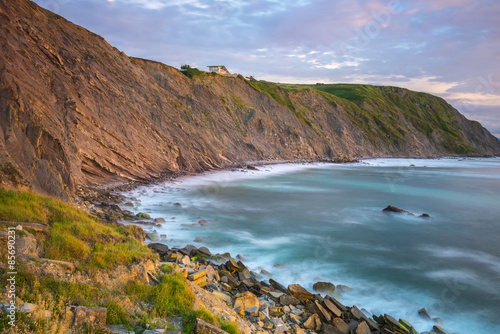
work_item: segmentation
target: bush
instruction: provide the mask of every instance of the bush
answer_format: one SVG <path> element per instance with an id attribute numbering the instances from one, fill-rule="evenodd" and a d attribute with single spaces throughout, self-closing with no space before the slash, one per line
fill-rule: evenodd
<path id="1" fill-rule="evenodd" d="M 191 78 L 203 76 L 205 73 L 196 68 L 193 68 L 189 65 L 182 65 L 181 68 L 181 73 L 182 73 L 188 77 Z"/>

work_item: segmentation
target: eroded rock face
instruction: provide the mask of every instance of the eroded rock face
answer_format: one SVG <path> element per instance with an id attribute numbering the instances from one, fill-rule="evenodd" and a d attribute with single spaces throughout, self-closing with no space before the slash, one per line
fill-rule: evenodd
<path id="1" fill-rule="evenodd" d="M 256 89 L 242 77 L 209 76 L 189 79 L 174 68 L 152 61 L 130 58 L 109 45 L 104 39 L 49 12 L 26 0 L 0 2 L 2 25 L 0 32 L 2 67 L 0 73 L 0 182 L 26 184 L 41 192 L 68 199 L 78 185 L 95 185 L 160 177 L 164 173 L 176 173 L 182 170 L 191 172 L 227 166 L 245 161 L 272 159 L 330 159 L 365 156 L 417 156 L 422 157 L 464 152 L 480 154 L 500 154 L 500 142 L 478 123 L 469 121 L 441 99 L 428 95 L 423 102 L 421 95 L 407 90 L 388 87 L 381 88 L 386 103 L 394 110 L 409 110 L 429 124 L 438 111 L 460 139 L 450 139 L 446 132 L 436 128 L 429 134 L 424 134 L 406 113 L 401 113 L 391 133 L 401 134 L 394 137 L 381 133 L 373 120 L 355 120 L 352 115 L 380 108 L 370 99 L 358 105 L 332 95 L 327 98 L 313 89 L 294 93 L 278 88 L 275 93 L 281 97 L 275 99 Z M 464 146 L 449 148 L 458 141 Z M 278 100 L 291 102 L 282 105 Z"/>

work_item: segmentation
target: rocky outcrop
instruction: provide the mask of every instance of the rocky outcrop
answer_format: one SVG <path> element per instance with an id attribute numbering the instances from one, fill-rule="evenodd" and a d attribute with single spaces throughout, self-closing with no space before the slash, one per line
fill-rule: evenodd
<path id="1" fill-rule="evenodd" d="M 292 91 L 239 77 L 227 77 L 216 75 L 188 78 L 176 69 L 157 62 L 129 57 L 111 46 L 102 38 L 27 0 L 12 1 L 0 0 L 0 33 L 0 181 L 3 185 L 14 184 L 28 185 L 38 191 L 67 199 L 74 194 L 78 185 L 98 185 L 162 177 L 164 173 L 193 172 L 232 165 L 247 161 L 285 159 L 344 160 L 346 156 L 430 156 L 468 153 L 482 155 L 500 154 L 500 142 L 478 123 L 467 120 L 443 100 L 429 95 L 391 87 L 374 88 L 376 97 L 353 102 L 343 97 L 313 89 Z"/>

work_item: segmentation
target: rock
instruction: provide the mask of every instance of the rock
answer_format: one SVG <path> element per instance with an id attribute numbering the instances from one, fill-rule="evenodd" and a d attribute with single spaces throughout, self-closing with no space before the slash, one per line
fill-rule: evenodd
<path id="1" fill-rule="evenodd" d="M 136 216 L 143 219 L 151 219 L 151 216 L 148 214 L 141 212 L 139 212 Z"/>
<path id="2" fill-rule="evenodd" d="M 249 316 L 253 317 L 257 317 L 259 313 L 259 307 L 257 306 L 253 306 L 255 307 L 248 308 L 244 310 L 244 312 L 247 317 Z"/>
<path id="3" fill-rule="evenodd" d="M 233 277 L 229 272 L 225 271 L 221 271 L 220 270 L 219 275 L 221 275 L 221 281 L 228 284 L 231 288 L 237 288 L 240 284 L 240 282 Z"/>
<path id="4" fill-rule="evenodd" d="M 202 320 L 198 318 L 196 320 L 196 325 L 194 330 L 194 334 L 228 334 L 227 332 L 221 329 Z"/>
<path id="5" fill-rule="evenodd" d="M 38 307 L 36 304 L 28 303 L 23 303 L 20 308 L 20 312 L 26 314 L 30 314 L 36 311 Z"/>
<path id="6" fill-rule="evenodd" d="M 341 303 L 336 299 L 333 297 L 327 295 L 325 298 L 332 302 L 333 304 L 343 312 L 346 312 L 347 310 L 347 308 Z"/>
<path id="7" fill-rule="evenodd" d="M 38 250 L 37 241 L 34 235 L 27 231 L 24 231 L 24 235 L 16 235 L 17 240 L 16 241 L 16 256 L 23 258 L 38 258 Z"/>
<path id="8" fill-rule="evenodd" d="M 160 243 L 151 243 L 147 245 L 149 248 L 157 252 L 161 255 L 165 255 L 169 252 L 169 248 L 167 245 Z"/>
<path id="9" fill-rule="evenodd" d="M 335 318 L 334 320 L 333 318 L 333 323 L 334 327 L 338 330 L 340 334 L 348 334 L 349 332 L 349 326 L 340 318 Z"/>
<path id="10" fill-rule="evenodd" d="M 434 322 L 435 323 L 439 325 L 442 324 L 442 319 L 440 318 L 432 318 L 432 319 Z"/>
<path id="11" fill-rule="evenodd" d="M 271 298 L 273 301 L 278 302 L 279 302 L 279 299 L 284 295 L 286 295 L 282 292 L 271 291 L 271 292 L 268 293 L 268 294 Z"/>
<path id="12" fill-rule="evenodd" d="M 172 205 L 177 206 L 179 206 L 177 207 L 183 206 L 179 203 L 177 202 Z"/>
<path id="13" fill-rule="evenodd" d="M 185 255 L 181 258 L 180 263 L 182 264 L 186 266 L 187 266 L 191 265 L 191 261 L 189 256 L 187 255 Z"/>
<path id="14" fill-rule="evenodd" d="M 449 334 L 444 329 L 437 325 L 434 325 L 433 327 L 433 331 L 438 334 Z"/>
<path id="15" fill-rule="evenodd" d="M 216 290 L 215 290 L 211 292 L 213 293 L 212 294 L 220 298 L 226 302 L 232 301 L 231 300 L 231 296 L 222 292 L 220 292 Z"/>
<path id="16" fill-rule="evenodd" d="M 430 218 L 430 215 L 426 213 L 421 214 L 419 217 L 424 218 Z"/>
<path id="17" fill-rule="evenodd" d="M 253 170 L 256 171 L 259 169 L 251 165 L 247 165 L 247 167 L 245 167 L 249 170 Z"/>
<path id="18" fill-rule="evenodd" d="M 151 233 L 146 233 L 146 237 L 150 240 L 154 242 L 156 242 L 160 240 L 159 236 L 157 234 Z"/>
<path id="19" fill-rule="evenodd" d="M 276 289 L 284 293 L 287 293 L 287 289 L 282 285 L 276 281 L 271 278 L 269 280 L 270 285 L 274 287 Z"/>
<path id="20" fill-rule="evenodd" d="M 404 333 L 408 333 L 408 330 L 401 324 L 397 321 L 391 316 L 387 314 L 384 314 L 384 319 L 387 325 L 393 329 L 397 331 L 401 331 Z"/>
<path id="21" fill-rule="evenodd" d="M 250 271 L 246 268 L 245 268 L 238 273 L 239 277 L 239 280 L 242 281 L 251 277 Z"/>
<path id="22" fill-rule="evenodd" d="M 430 320 L 431 318 L 430 314 L 429 313 L 426 308 L 422 308 L 418 310 L 418 315 L 422 318 L 426 320 Z"/>
<path id="23" fill-rule="evenodd" d="M 233 259 L 229 259 L 225 264 L 225 266 L 228 270 L 232 272 L 241 270 L 239 265 L 238 262 Z"/>
<path id="24" fill-rule="evenodd" d="M 285 294 L 284 295 L 280 297 L 279 301 L 281 305 L 285 306 L 286 305 L 297 305 L 301 303 L 302 302 L 298 299 L 292 296 Z"/>
<path id="25" fill-rule="evenodd" d="M 90 307 L 76 306 L 73 311 L 74 315 L 73 326 L 75 327 L 81 325 L 85 323 L 91 323 L 98 326 L 106 326 L 106 321 L 107 309 L 102 307 Z"/>
<path id="26" fill-rule="evenodd" d="M 46 310 L 36 309 L 31 315 L 32 318 L 38 320 L 48 320 L 52 317 L 52 313 L 50 311 Z"/>
<path id="27" fill-rule="evenodd" d="M 135 331 L 129 330 L 122 326 L 114 325 L 110 325 L 112 326 L 106 326 L 106 329 L 110 332 L 114 334 L 135 334 Z"/>
<path id="28" fill-rule="evenodd" d="M 207 272 L 207 279 L 211 281 L 215 281 L 218 280 L 218 274 L 215 270 L 211 265 L 209 265 L 205 268 Z"/>
<path id="29" fill-rule="evenodd" d="M 304 322 L 303 327 L 309 330 L 314 330 L 316 326 L 316 319 L 317 317 L 319 322 L 319 318 L 317 314 L 313 314 Z"/>
<path id="30" fill-rule="evenodd" d="M 188 279 L 192 281 L 195 281 L 207 275 L 207 271 L 208 270 L 205 269 L 201 270 L 192 274 L 188 275 Z"/>
<path id="31" fill-rule="evenodd" d="M 314 309 L 315 307 L 316 312 L 320 317 L 322 321 L 323 322 L 327 322 L 327 323 L 331 321 L 331 316 L 329 312 L 316 300 L 313 303 Z"/>
<path id="32" fill-rule="evenodd" d="M 237 260 L 241 261 L 245 261 L 245 260 L 239 253 L 236 257 Z"/>
<path id="33" fill-rule="evenodd" d="M 299 284 L 292 284 L 288 286 L 288 291 L 293 297 L 297 298 L 303 302 L 305 303 L 309 300 L 313 299 L 313 295 Z"/>
<path id="34" fill-rule="evenodd" d="M 235 300 L 233 305 L 233 309 L 238 310 L 244 311 L 250 308 L 256 307 L 259 308 L 260 304 L 258 298 L 252 293 L 247 291 L 238 295 L 237 296 Z"/>
<path id="35" fill-rule="evenodd" d="M 359 321 L 367 319 L 366 315 L 364 315 L 355 305 L 351 308 L 350 312 L 353 318 Z"/>
<path id="36" fill-rule="evenodd" d="M 201 242 L 204 240 L 200 237 L 196 237 L 194 240 L 194 242 Z"/>
<path id="37" fill-rule="evenodd" d="M 337 285 L 336 288 L 337 291 L 342 292 L 348 292 L 353 290 L 349 287 L 345 285 Z"/>
<path id="38" fill-rule="evenodd" d="M 179 251 L 183 251 L 187 254 L 184 255 L 194 256 L 198 250 L 198 248 L 196 246 L 188 244 L 181 250 Z"/>
<path id="39" fill-rule="evenodd" d="M 156 223 L 164 223 L 167 221 L 163 218 L 155 218 L 154 221 Z"/>
<path id="40" fill-rule="evenodd" d="M 204 259 L 209 258 L 211 258 L 212 255 L 208 248 L 204 247 L 201 247 L 197 250 L 196 255 L 196 256 Z"/>
<path id="41" fill-rule="evenodd" d="M 352 320 L 348 323 L 349 331 L 354 331 L 360 323 L 361 322 L 354 320 Z"/>
<path id="42" fill-rule="evenodd" d="M 333 325 L 329 324 L 322 324 L 323 334 L 340 334 L 339 332 Z"/>
<path id="43" fill-rule="evenodd" d="M 342 315 L 342 311 L 338 308 L 328 299 L 324 299 L 323 304 L 327 310 L 328 310 L 336 317 L 341 317 Z"/>
<path id="44" fill-rule="evenodd" d="M 331 283 L 327 282 L 318 282 L 313 285 L 313 290 L 317 292 L 322 293 L 329 294 L 334 292 L 335 290 L 335 285 Z"/>
<path id="45" fill-rule="evenodd" d="M 371 334 L 371 331 L 368 325 L 365 321 L 363 321 L 356 327 L 355 334 Z"/>
<path id="46" fill-rule="evenodd" d="M 389 212 L 404 213 L 408 211 L 406 211 L 390 205 L 387 206 L 387 207 L 382 210 L 382 211 L 387 212 Z"/>

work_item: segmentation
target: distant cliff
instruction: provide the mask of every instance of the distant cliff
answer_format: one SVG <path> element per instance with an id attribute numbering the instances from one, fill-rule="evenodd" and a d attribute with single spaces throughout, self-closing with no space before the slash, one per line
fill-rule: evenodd
<path id="1" fill-rule="evenodd" d="M 385 156 L 494 155 L 500 154 L 500 142 L 478 123 L 469 121 L 441 98 L 400 88 L 357 85 L 277 85 L 264 82 L 206 74 L 190 79 L 174 68 L 153 61 L 131 58 L 110 45 L 102 38 L 27 0 L 8 1 L 0 0 L 0 175 L 4 183 L 26 184 L 39 191 L 66 198 L 73 193 L 77 185 L 95 185 L 131 180 L 156 178 L 162 172 L 195 171 L 222 167 L 244 161 L 272 159 L 332 159 L 340 157 Z"/>

